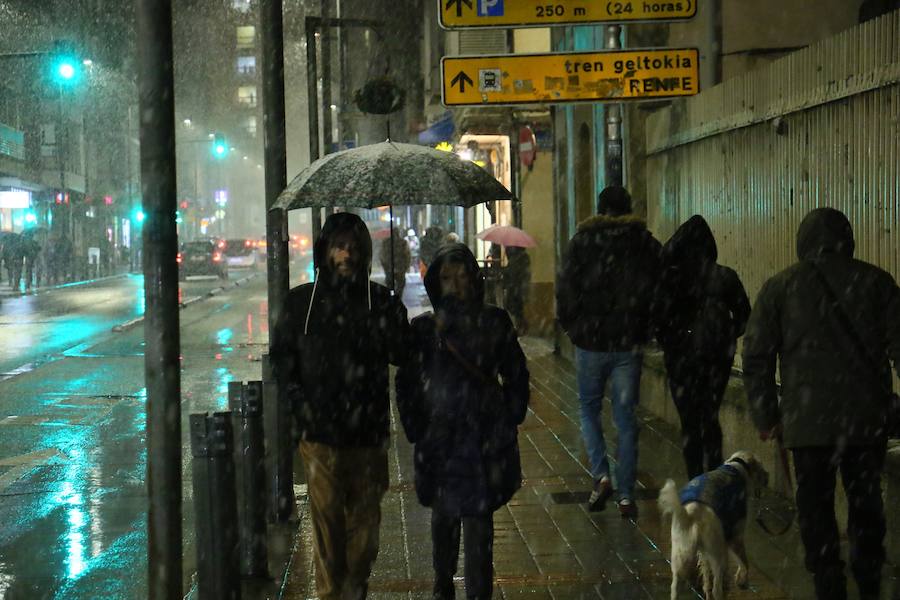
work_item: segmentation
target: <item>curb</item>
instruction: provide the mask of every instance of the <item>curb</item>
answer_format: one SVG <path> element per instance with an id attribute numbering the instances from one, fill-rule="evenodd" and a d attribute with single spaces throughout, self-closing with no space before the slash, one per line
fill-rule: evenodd
<path id="1" fill-rule="evenodd" d="M 191 305 L 219 294 L 225 291 L 241 286 L 262 274 L 263 273 L 260 272 L 251 274 L 228 285 L 215 288 L 202 295 L 191 297 L 179 303 L 179 309 L 183 309 Z M 143 322 L 145 317 L 141 316 L 112 327 L 111 331 L 116 333 L 128 330 Z"/>
<path id="2" fill-rule="evenodd" d="M 25 293 L 10 290 L 0 292 L 0 297 L 5 298 L 14 298 L 32 295 L 43 294 L 54 290 L 93 284 L 116 279 L 127 277 L 133 273 L 125 272 L 93 279 L 82 280 L 73 282 L 58 284 L 51 286 L 42 286 Z"/>

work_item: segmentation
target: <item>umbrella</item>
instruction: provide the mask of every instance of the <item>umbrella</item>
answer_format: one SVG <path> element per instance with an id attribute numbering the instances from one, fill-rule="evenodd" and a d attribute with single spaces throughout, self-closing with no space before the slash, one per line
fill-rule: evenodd
<path id="1" fill-rule="evenodd" d="M 511 246 L 527 248 L 537 246 L 537 242 L 528 234 L 524 231 L 516 227 L 507 225 L 493 225 L 476 234 L 477 238 L 504 246 Z"/>
<path id="2" fill-rule="evenodd" d="M 290 210 L 307 207 L 330 207 L 335 206 L 369 208 L 388 205 L 454 205 L 468 208 L 484 202 L 499 200 L 515 200 L 513 194 L 482 168 L 451 153 L 443 152 L 427 147 L 387 141 L 330 154 L 317 160 L 301 171 L 279 196 L 272 209 Z"/>

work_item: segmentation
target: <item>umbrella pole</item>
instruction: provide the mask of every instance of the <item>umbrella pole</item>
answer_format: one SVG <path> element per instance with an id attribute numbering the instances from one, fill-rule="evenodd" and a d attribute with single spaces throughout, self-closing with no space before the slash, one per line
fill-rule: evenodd
<path id="1" fill-rule="evenodd" d="M 390 276 L 390 282 L 391 296 L 395 295 L 394 260 L 393 228 L 393 217 L 392 204 L 389 204 L 389 215 L 390 219 L 389 236 L 390 250 L 391 264 L 389 278 Z"/>

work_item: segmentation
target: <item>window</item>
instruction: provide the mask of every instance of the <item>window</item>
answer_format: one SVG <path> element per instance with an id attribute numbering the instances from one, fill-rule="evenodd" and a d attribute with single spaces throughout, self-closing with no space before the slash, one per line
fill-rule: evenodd
<path id="1" fill-rule="evenodd" d="M 255 74 L 256 66 L 256 56 L 239 56 L 237 59 L 237 70 L 239 74 L 247 75 L 251 75 Z"/>
<path id="2" fill-rule="evenodd" d="M 251 0 L 232 0 L 232 5 L 234 9 L 240 12 L 246 13 L 250 11 L 251 7 Z"/>
<path id="3" fill-rule="evenodd" d="M 251 137 L 255 137 L 257 132 L 257 124 L 256 117 L 252 116 L 246 119 L 244 123 L 244 128 Z"/>
<path id="4" fill-rule="evenodd" d="M 238 88 L 238 103 L 245 107 L 252 108 L 257 107 L 257 94 L 255 86 L 242 86 Z"/>
<path id="5" fill-rule="evenodd" d="M 255 41 L 255 26 L 241 26 L 236 28 L 237 36 L 237 45 L 238 49 L 245 49 L 254 47 Z"/>

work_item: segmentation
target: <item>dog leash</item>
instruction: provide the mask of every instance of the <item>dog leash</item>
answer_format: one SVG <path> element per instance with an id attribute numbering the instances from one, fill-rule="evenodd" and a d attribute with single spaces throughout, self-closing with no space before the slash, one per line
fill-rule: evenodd
<path id="1" fill-rule="evenodd" d="M 786 497 L 789 502 L 793 495 L 793 480 L 791 475 L 788 456 L 780 435 L 775 437 L 781 465 L 784 473 L 784 479 L 786 486 Z M 783 528 L 777 529 L 773 529 L 768 526 L 762 516 L 764 512 L 772 510 L 761 506 L 757 509 L 756 522 L 767 534 L 774 536 L 781 536 L 788 532 L 792 526 L 796 513 L 796 509 L 792 506 L 789 517 L 786 522 Z"/>

